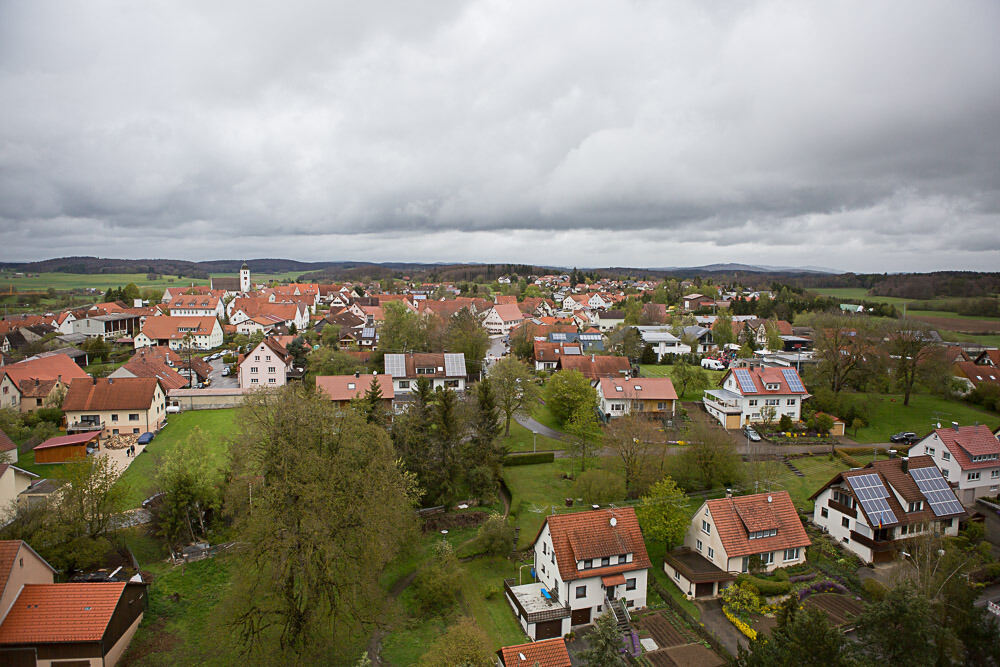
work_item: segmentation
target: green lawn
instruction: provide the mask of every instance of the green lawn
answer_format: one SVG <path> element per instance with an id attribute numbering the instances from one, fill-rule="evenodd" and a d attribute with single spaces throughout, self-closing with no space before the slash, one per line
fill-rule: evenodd
<path id="1" fill-rule="evenodd" d="M 675 365 L 640 365 L 640 372 L 643 377 L 668 377 L 672 379 Z M 704 370 L 709 379 L 708 389 L 717 388 L 719 382 L 725 374 L 725 371 L 706 370 Z M 681 400 L 693 401 L 702 399 L 702 392 L 689 389 L 679 396 Z M 675 389 L 679 391 L 679 387 L 675 385 Z"/>
<path id="2" fill-rule="evenodd" d="M 501 438 L 501 443 L 508 447 L 509 451 L 515 452 L 532 451 L 536 444 L 537 440 L 537 450 L 545 450 L 562 449 L 566 446 L 562 442 L 542 435 L 534 436 L 531 431 L 512 420 L 510 428 L 510 436 Z"/>
<path id="3" fill-rule="evenodd" d="M 20 468 L 39 475 L 43 478 L 50 479 L 64 479 L 67 477 L 66 472 L 68 464 L 59 463 L 47 464 L 36 464 L 34 450 L 27 452 L 18 454 L 18 461 L 15 465 Z"/>
<path id="4" fill-rule="evenodd" d="M 947 318 L 959 320 L 994 321 L 1000 323 L 1000 318 L 981 316 L 975 316 L 961 315 L 953 311 L 923 310 L 907 309 L 907 316 L 922 316 Z"/>
<path id="5" fill-rule="evenodd" d="M 982 410 L 976 407 L 960 401 L 946 399 L 925 394 L 912 394 L 909 406 L 904 406 L 902 394 L 878 394 L 872 393 L 866 395 L 867 402 L 871 407 L 871 425 L 860 429 L 856 437 L 850 430 L 848 436 L 860 443 L 886 443 L 892 434 L 903 431 L 912 431 L 920 435 L 928 434 L 939 422 L 944 426 L 955 420 L 964 425 L 984 423 L 995 429 L 1000 423 L 1000 415 Z"/>
<path id="6" fill-rule="evenodd" d="M 840 299 L 844 302 L 863 301 L 892 304 L 900 306 L 905 303 L 914 303 L 921 300 L 884 296 L 870 295 L 865 288 L 813 288 L 808 290 L 822 296 L 832 297 Z"/>
<path id="7" fill-rule="evenodd" d="M 531 416 L 537 421 L 553 430 L 562 431 L 562 426 L 546 405 L 540 403 L 534 410 Z"/>
<path id="8" fill-rule="evenodd" d="M 228 454 L 228 442 L 234 433 L 236 424 L 237 409 L 225 409 L 223 410 L 199 410 L 170 415 L 168 426 L 160 432 L 144 452 L 134 460 L 118 482 L 128 486 L 127 498 L 130 505 L 138 507 L 143 500 L 155 492 L 154 475 L 158 459 L 188 438 L 194 428 L 198 427 L 208 437 L 209 451 L 213 463 L 220 468 L 225 465 Z"/>
<path id="9" fill-rule="evenodd" d="M 961 341 L 974 342 L 987 347 L 1000 347 L 1000 334 L 968 334 L 946 331 L 938 331 L 946 341 Z"/>
<path id="10" fill-rule="evenodd" d="M 670 580 L 663 568 L 663 559 L 666 546 L 662 543 L 657 543 L 647 539 L 645 545 L 652 564 L 650 570 L 652 578 L 656 580 L 686 612 L 697 621 L 700 620 L 700 608 L 692 602 L 687 599 L 674 582 Z M 692 515 L 697 508 L 692 509 Z"/>

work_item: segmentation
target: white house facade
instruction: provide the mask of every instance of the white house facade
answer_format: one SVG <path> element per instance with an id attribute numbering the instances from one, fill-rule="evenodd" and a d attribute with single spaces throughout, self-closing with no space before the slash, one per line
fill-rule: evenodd
<path id="1" fill-rule="evenodd" d="M 954 424 L 949 428 L 939 428 L 912 447 L 908 453 L 912 456 L 926 455 L 932 458 L 946 480 L 955 486 L 954 490 L 960 501 L 967 506 L 973 506 L 977 497 L 994 496 L 1000 491 L 1000 442 L 986 425 L 960 426 Z"/>
<path id="2" fill-rule="evenodd" d="M 734 368 L 727 371 L 722 380 L 720 389 L 706 390 L 703 399 L 705 409 L 727 429 L 739 428 L 745 425 L 765 421 L 769 418 L 776 423 L 783 415 L 787 415 L 794 421 L 799 421 L 801 416 L 801 404 L 807 393 L 798 372 L 793 368 Z"/>

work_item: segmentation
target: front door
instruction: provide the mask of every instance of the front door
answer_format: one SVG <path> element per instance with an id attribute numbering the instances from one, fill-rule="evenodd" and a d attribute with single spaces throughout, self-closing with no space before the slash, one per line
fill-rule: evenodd
<path id="1" fill-rule="evenodd" d="M 616 596 L 616 592 L 617 586 L 606 587 L 606 593 L 609 599 L 610 600 L 614 600 Z"/>

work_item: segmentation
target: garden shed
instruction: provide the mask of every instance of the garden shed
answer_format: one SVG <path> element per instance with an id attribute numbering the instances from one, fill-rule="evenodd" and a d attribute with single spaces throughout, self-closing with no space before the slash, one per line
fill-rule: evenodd
<path id="1" fill-rule="evenodd" d="M 87 446 L 96 446 L 99 440 L 100 431 L 92 431 L 83 433 L 60 436 L 48 439 L 35 447 L 35 464 L 63 463 L 74 460 L 81 460 L 87 457 Z"/>

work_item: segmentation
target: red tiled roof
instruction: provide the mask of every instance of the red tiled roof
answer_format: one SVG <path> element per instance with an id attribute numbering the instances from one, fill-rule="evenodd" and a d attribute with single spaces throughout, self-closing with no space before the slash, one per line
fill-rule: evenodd
<path id="1" fill-rule="evenodd" d="M 807 393 L 804 389 L 800 391 L 792 391 L 789 386 L 782 371 L 793 371 L 797 377 L 799 373 L 793 368 L 746 368 L 757 390 L 756 395 L 782 395 L 803 394 Z M 730 369 L 720 381 L 720 386 L 724 384 L 734 369 Z M 770 390 L 766 389 L 767 384 L 778 385 L 777 390 Z M 737 381 L 736 386 L 737 393 L 743 394 L 740 384 Z M 756 394 L 744 394 L 748 397 Z"/>
<path id="2" fill-rule="evenodd" d="M 89 432 L 53 437 L 39 444 L 34 448 L 35 450 L 70 445 L 78 445 L 85 444 L 98 439 L 100 435 L 100 431 L 91 431 Z"/>
<path id="3" fill-rule="evenodd" d="M 620 379 L 632 369 L 628 358 L 608 355 L 575 355 L 561 357 L 559 361 L 561 369 L 579 371 L 587 378 L 593 380 L 601 378 L 615 378 Z"/>
<path id="4" fill-rule="evenodd" d="M 142 327 L 142 333 L 152 340 L 182 340 L 187 333 L 194 335 L 210 335 L 218 322 L 217 318 L 210 316 L 201 317 L 187 316 L 160 316 L 147 318 Z M 180 328 L 193 328 L 193 331 L 179 331 Z"/>
<path id="5" fill-rule="evenodd" d="M 316 388 L 325 392 L 331 400 L 338 401 L 350 400 L 365 395 L 371 385 L 372 375 L 361 374 L 358 378 L 353 375 L 321 376 L 316 376 Z M 391 376 L 384 374 L 375 375 L 383 399 L 394 399 L 394 391 Z"/>
<path id="6" fill-rule="evenodd" d="M 988 382 L 1000 384 L 1000 369 L 991 366 L 983 365 L 979 365 L 970 361 L 955 362 L 954 367 L 958 369 L 960 375 L 966 377 L 974 386 L 978 386 L 981 382 Z"/>
<path id="7" fill-rule="evenodd" d="M 4 452 L 12 450 L 18 446 L 0 429 L 0 452 Z"/>
<path id="8" fill-rule="evenodd" d="M 609 400 L 616 398 L 635 400 L 645 399 L 650 400 L 677 400 L 678 396 L 670 378 L 642 378 L 623 379 L 600 378 L 600 390 L 603 396 Z"/>
<path id="9" fill-rule="evenodd" d="M 47 380 L 56 380 L 61 376 L 63 382 L 67 383 L 76 378 L 89 378 L 90 376 L 66 354 L 54 354 L 52 355 L 4 366 L 1 370 L 7 374 L 16 385 L 20 386 L 21 382 L 34 379 Z"/>
<path id="10" fill-rule="evenodd" d="M 517 297 L 514 295 L 497 295 L 495 298 L 495 303 L 499 305 L 500 304 L 517 304 Z"/>
<path id="11" fill-rule="evenodd" d="M 503 647 L 500 651 L 501 657 L 504 667 L 564 667 L 570 667 L 571 663 L 564 639 L 560 637 L 525 644 Z"/>
<path id="12" fill-rule="evenodd" d="M 32 379 L 22 380 L 18 386 L 23 398 L 47 398 L 57 384 L 57 380 L 41 380 L 37 379 Z"/>
<path id="13" fill-rule="evenodd" d="M 89 583 L 26 584 L 0 626 L 0 644 L 91 642 L 101 640 L 126 586 L 125 582 Z"/>
<path id="14" fill-rule="evenodd" d="M 533 358 L 537 361 L 557 361 L 572 350 L 572 355 L 579 356 L 581 353 L 581 347 L 580 343 L 551 342 L 545 341 L 533 340 Z"/>
<path id="15" fill-rule="evenodd" d="M 524 316 L 516 303 L 510 304 L 499 303 L 493 307 L 493 309 L 503 322 L 518 322 L 524 319 Z"/>
<path id="16" fill-rule="evenodd" d="M 136 377 L 153 378 L 159 379 L 165 391 L 188 386 L 188 379 L 166 364 L 165 357 L 150 355 L 143 355 L 140 351 L 121 367 Z"/>
<path id="17" fill-rule="evenodd" d="M 547 516 L 544 524 L 549 526 L 560 574 L 563 581 L 572 581 L 583 577 L 606 576 L 650 567 L 650 562 L 634 510 L 631 506 L 612 510 L 595 510 L 569 514 Z M 625 553 L 633 553 L 633 562 L 605 567 L 577 570 L 577 561 Z M 617 522 L 613 527 L 610 521 L 613 516 Z"/>
<path id="18" fill-rule="evenodd" d="M 996 467 L 998 464 L 997 460 L 973 462 L 970 457 L 993 454 L 1000 454 L 1000 442 L 985 424 L 974 426 L 960 426 L 957 432 L 952 428 L 944 428 L 936 429 L 935 433 L 948 449 L 959 464 L 962 469 L 971 469 L 987 467 Z"/>
<path id="19" fill-rule="evenodd" d="M 220 299 L 215 296 L 206 294 L 204 295 L 180 295 L 173 298 L 168 305 L 171 309 L 177 308 L 194 309 L 214 309 L 218 307 Z"/>
<path id="20" fill-rule="evenodd" d="M 811 544 L 787 490 L 706 501 L 719 536 L 728 558 L 743 556 L 798 547 L 805 547 Z M 748 532 L 777 528 L 776 536 L 750 540 Z"/>
<path id="21" fill-rule="evenodd" d="M 0 596 L 2 596 L 11 572 L 16 557 L 23 540 L 0 540 Z"/>
<path id="22" fill-rule="evenodd" d="M 145 410 L 150 408 L 159 381 L 155 378 L 104 378 L 100 379 L 76 379 L 70 385 L 62 406 L 64 411 L 97 410 L 121 410 L 130 409 Z"/>

